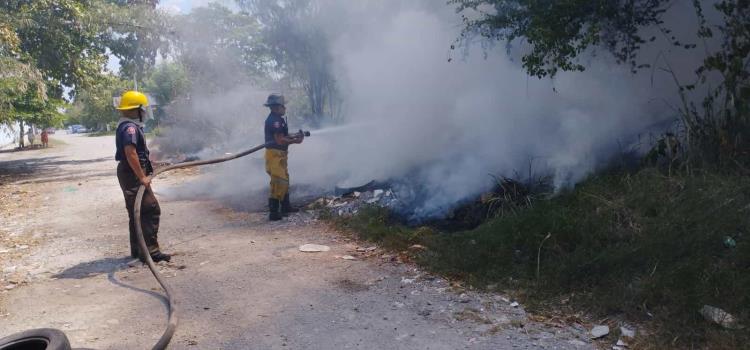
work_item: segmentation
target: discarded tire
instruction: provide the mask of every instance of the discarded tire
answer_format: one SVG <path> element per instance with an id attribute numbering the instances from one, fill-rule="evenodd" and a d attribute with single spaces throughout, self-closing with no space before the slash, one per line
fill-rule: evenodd
<path id="1" fill-rule="evenodd" d="M 19 333 L 0 339 L 0 350 L 70 350 L 71 348 L 68 340 L 64 333 L 55 329 L 35 329 Z"/>

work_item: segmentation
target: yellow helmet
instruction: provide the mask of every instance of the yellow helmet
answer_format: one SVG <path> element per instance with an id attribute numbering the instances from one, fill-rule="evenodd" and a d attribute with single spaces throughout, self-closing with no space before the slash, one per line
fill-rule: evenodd
<path id="1" fill-rule="evenodd" d="M 146 95 L 140 92 L 136 91 L 127 91 L 122 95 L 120 100 L 119 105 L 116 109 L 121 110 L 130 110 L 134 109 L 147 107 L 149 104 L 148 99 Z"/>

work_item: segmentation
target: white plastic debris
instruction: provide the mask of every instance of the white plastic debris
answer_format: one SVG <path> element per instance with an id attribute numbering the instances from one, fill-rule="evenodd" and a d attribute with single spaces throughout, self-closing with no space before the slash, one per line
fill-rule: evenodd
<path id="1" fill-rule="evenodd" d="M 510 306 L 514 308 L 516 308 L 520 305 L 519 303 L 514 301 L 515 302 L 510 303 Z"/>
<path id="2" fill-rule="evenodd" d="M 384 191 L 380 189 L 377 189 L 373 191 L 373 195 L 375 198 L 379 198 L 384 192 Z"/>
<path id="3" fill-rule="evenodd" d="M 340 257 L 345 260 L 355 260 L 357 259 L 353 256 L 349 255 L 345 255 L 345 256 Z"/>
<path id="4" fill-rule="evenodd" d="M 628 347 L 628 344 L 621 339 L 619 339 L 616 344 L 616 346 L 621 347 Z"/>
<path id="5" fill-rule="evenodd" d="M 620 331 L 622 336 L 628 338 L 634 338 L 635 336 L 635 330 L 633 330 L 623 326 L 624 327 L 620 327 Z"/>
<path id="6" fill-rule="evenodd" d="M 737 321 L 733 315 L 719 308 L 707 305 L 704 305 L 700 312 L 700 313 L 706 320 L 714 323 L 728 329 L 737 329 L 741 328 Z"/>
<path id="7" fill-rule="evenodd" d="M 316 244 L 304 244 L 299 247 L 299 251 L 304 252 L 325 252 L 330 251 L 330 247 L 328 246 Z"/>
<path id="8" fill-rule="evenodd" d="M 610 331 L 608 326 L 604 325 L 600 325 L 592 328 L 590 332 L 591 336 L 592 339 L 596 339 L 601 338 L 609 334 Z"/>

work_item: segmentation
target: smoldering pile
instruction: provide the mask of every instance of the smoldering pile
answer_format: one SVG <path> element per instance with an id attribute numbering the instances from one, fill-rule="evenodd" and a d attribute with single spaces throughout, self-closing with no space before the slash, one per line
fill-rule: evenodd
<path id="1" fill-rule="evenodd" d="M 423 199 L 413 185 L 398 181 L 383 182 L 373 181 L 360 187 L 343 188 L 337 187 L 334 193 L 321 197 L 308 206 L 311 209 L 326 210 L 335 217 L 348 218 L 358 214 L 365 208 L 377 207 L 386 209 L 391 213 L 393 218 L 408 226 L 428 225 L 451 231 L 455 230 L 472 229 L 490 218 L 514 213 L 531 205 L 536 198 L 544 197 L 552 193 L 551 181 L 549 177 L 541 177 L 531 181 L 518 181 L 508 178 L 494 178 L 494 186 L 489 190 L 452 206 L 438 215 L 426 217 L 415 211 L 415 203 Z"/>
<path id="2" fill-rule="evenodd" d="M 326 208 L 332 214 L 339 217 L 350 217 L 359 213 L 361 209 L 367 206 L 371 206 L 385 208 L 395 211 L 401 202 L 396 194 L 388 183 L 384 183 L 373 181 L 365 185 L 357 187 L 347 188 L 337 187 L 332 195 L 328 195 L 320 198 L 309 206 L 316 209 Z"/>

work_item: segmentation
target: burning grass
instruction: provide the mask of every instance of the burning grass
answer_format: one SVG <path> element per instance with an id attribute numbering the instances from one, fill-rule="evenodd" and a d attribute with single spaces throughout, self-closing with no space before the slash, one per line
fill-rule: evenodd
<path id="1" fill-rule="evenodd" d="M 703 305 L 717 306 L 733 314 L 746 326 L 750 326 L 750 234 L 750 178 L 709 172 L 690 176 L 665 176 L 652 168 L 633 174 L 607 174 L 593 177 L 569 192 L 550 199 L 538 199 L 521 210 L 508 211 L 471 230 L 447 233 L 429 227 L 411 228 L 400 224 L 385 209 L 369 208 L 346 220 L 338 220 L 339 224 L 366 239 L 380 242 L 386 247 L 403 251 L 414 243 L 428 248 L 413 257 L 433 271 L 479 285 L 497 284 L 520 291 L 527 296 L 527 303 L 540 310 L 564 297 L 567 305 L 589 312 L 620 316 L 649 325 L 655 334 L 646 343 L 658 343 L 660 347 L 699 347 L 709 343 L 712 348 L 739 347 L 750 339 L 746 330 L 724 330 L 708 323 L 697 313 Z"/>

